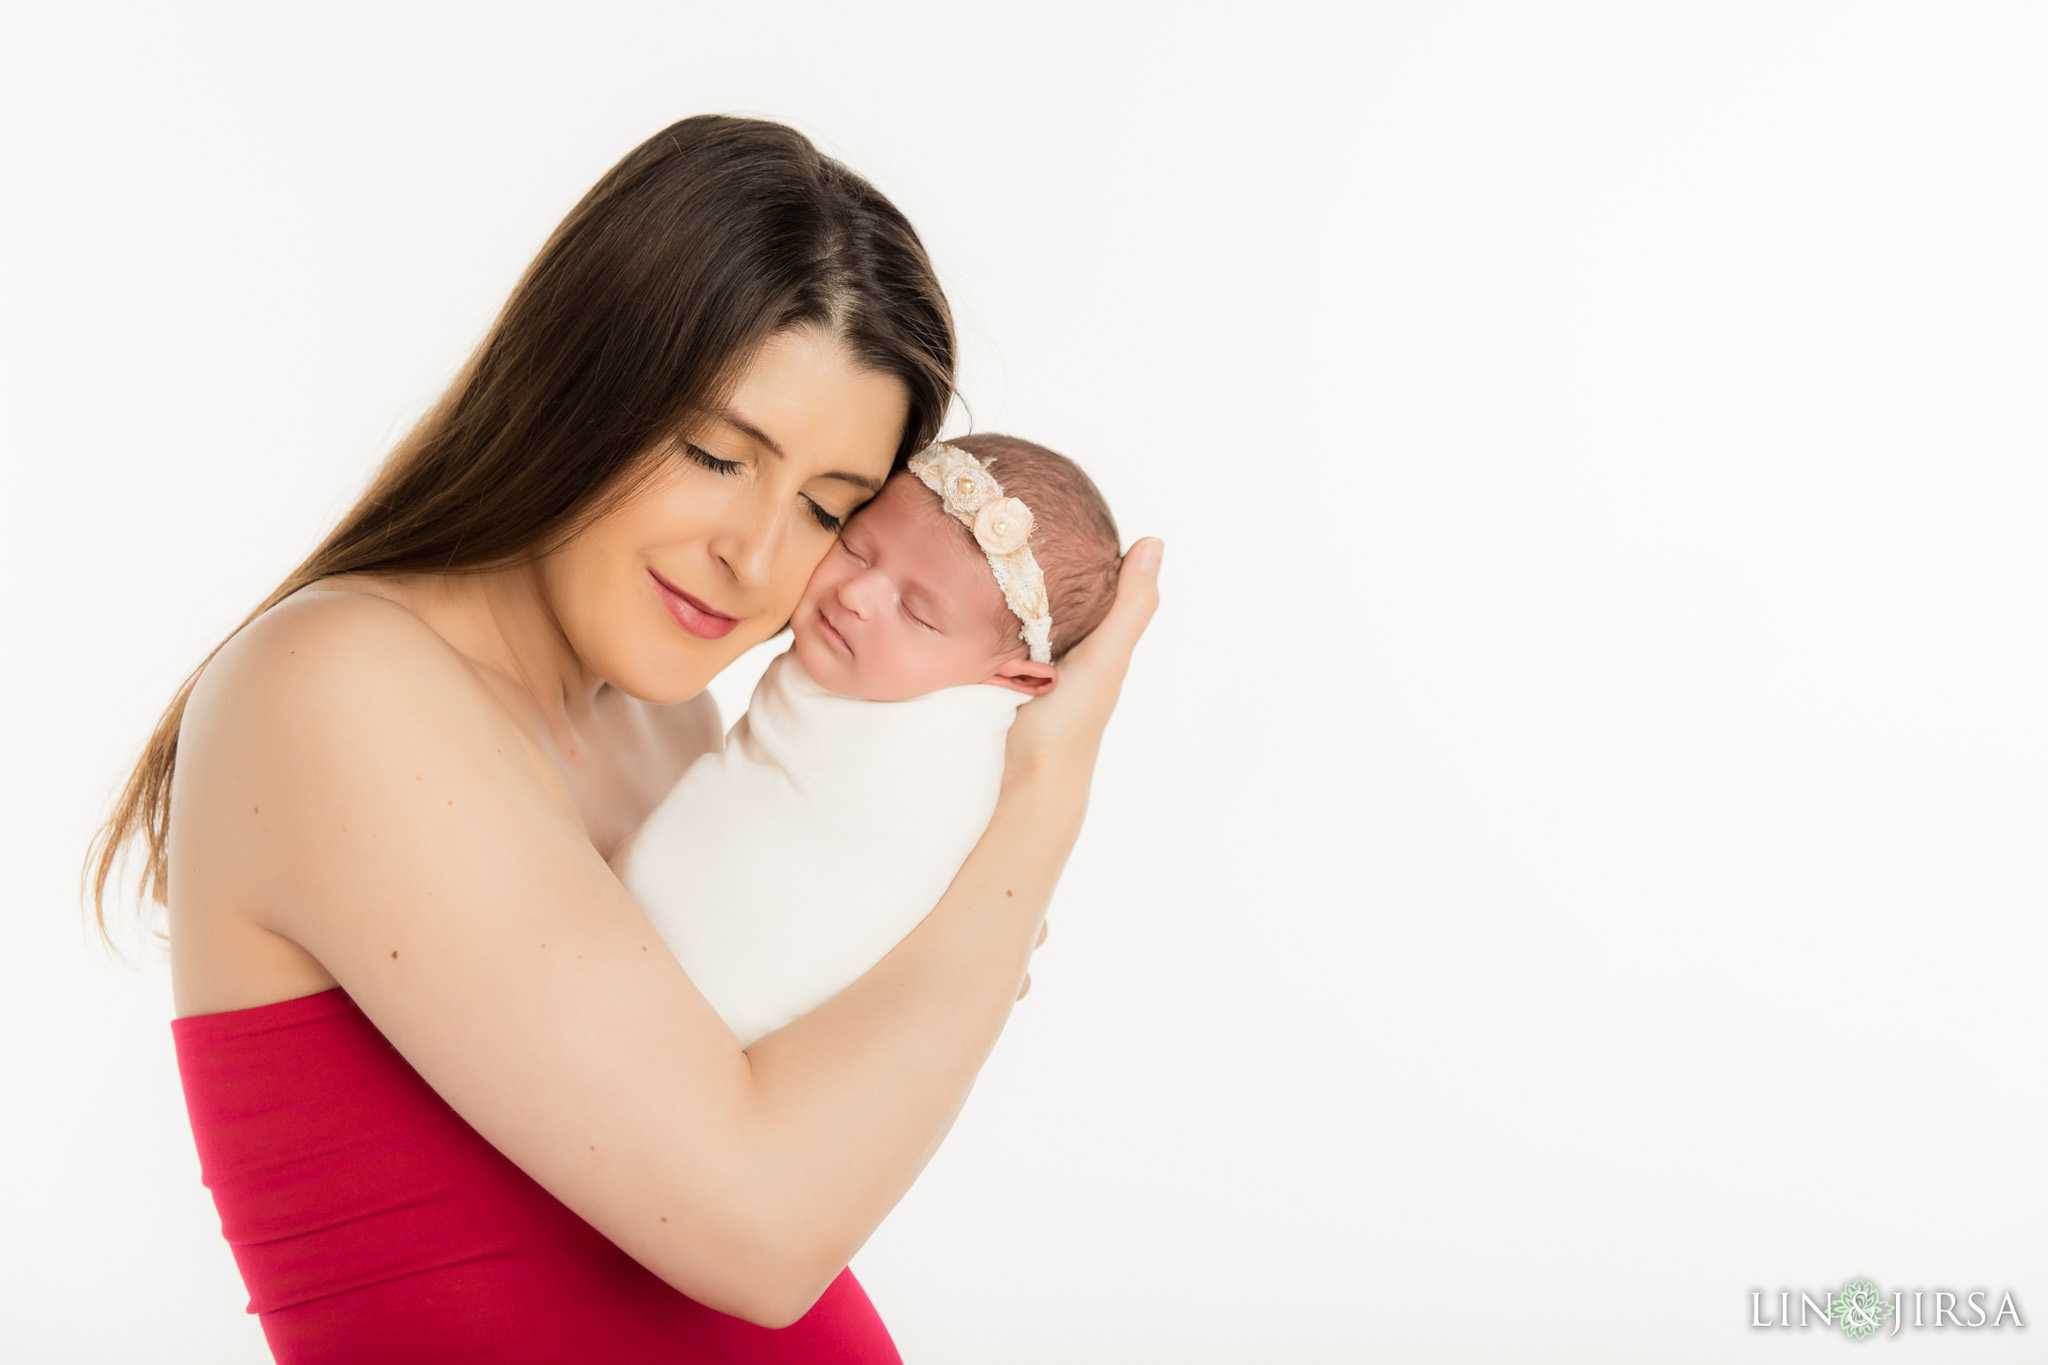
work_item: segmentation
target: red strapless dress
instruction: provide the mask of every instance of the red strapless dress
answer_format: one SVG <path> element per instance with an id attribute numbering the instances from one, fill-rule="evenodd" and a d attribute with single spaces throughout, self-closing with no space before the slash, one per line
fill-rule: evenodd
<path id="1" fill-rule="evenodd" d="M 276 1004 L 173 1021 L 178 1060 L 203 1174 L 273 1354 L 286 1365 L 338 1362 L 723 1362 L 876 1365 L 901 1359 L 872 1305 L 849 1271 L 842 1272 L 806 1317 L 786 1329 L 765 1329 L 701 1305 L 654 1277 L 519 1170 L 444 1103 L 340 989 Z"/>

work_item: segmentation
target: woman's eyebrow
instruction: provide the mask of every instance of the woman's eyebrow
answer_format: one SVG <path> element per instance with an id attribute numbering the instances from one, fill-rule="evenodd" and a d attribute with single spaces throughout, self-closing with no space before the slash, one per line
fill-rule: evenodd
<path id="1" fill-rule="evenodd" d="M 780 444 L 757 425 L 727 407 L 716 411 L 716 417 L 781 458 L 788 458 Z M 882 481 L 858 474 L 840 471 L 829 471 L 818 476 L 852 483 L 870 493 L 878 492 L 882 486 Z"/>

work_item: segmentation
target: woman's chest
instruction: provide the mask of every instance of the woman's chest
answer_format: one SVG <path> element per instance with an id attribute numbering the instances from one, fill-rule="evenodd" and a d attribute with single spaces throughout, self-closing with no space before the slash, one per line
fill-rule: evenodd
<path id="1" fill-rule="evenodd" d="M 553 778 L 558 795 L 580 821 L 595 850 L 606 859 L 646 820 L 692 760 L 720 742 L 716 708 L 706 696 L 671 707 L 652 707 L 613 693 L 573 728 L 549 727 L 534 735 L 535 746 Z"/>

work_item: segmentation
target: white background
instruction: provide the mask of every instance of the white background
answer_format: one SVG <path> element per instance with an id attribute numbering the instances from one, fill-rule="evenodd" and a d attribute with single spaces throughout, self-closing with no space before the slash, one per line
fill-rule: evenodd
<path id="1" fill-rule="evenodd" d="M 0 567 L 5 587 L 4 966 L 0 966 L 0 1356 L 19 1361 L 260 1361 L 263 1347 L 198 1175 L 173 1066 L 165 967 L 115 965 L 80 930 L 74 878 L 89 831 L 177 680 L 311 545 L 456 367 L 553 223 L 617 156 L 677 116 L 722 109 L 790 120 L 880 184 L 921 228 L 960 316 L 974 424 L 1038 437 L 1089 465 L 1133 535 L 1166 537 L 1166 602 L 1133 676 L 1027 1000 L 930 1172 L 855 1263 L 910 1361 L 1800 1361 L 1849 1346 L 1830 1333 L 1748 1330 L 1752 1288 L 2014 1289 L 2027 1331 L 1913 1333 L 1854 1349 L 1968 1362 L 2036 1355 L 2048 1305 L 2044 948 L 2048 950 L 2048 539 L 2048 22 L 2040 5 L 1858 3 L 1203 5 L 26 5 L 7 0 L 0 36 Z"/>

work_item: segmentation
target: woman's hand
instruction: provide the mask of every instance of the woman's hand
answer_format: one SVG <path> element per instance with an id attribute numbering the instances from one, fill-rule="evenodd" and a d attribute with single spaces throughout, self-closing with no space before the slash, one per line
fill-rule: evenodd
<path id="1" fill-rule="evenodd" d="M 1031 986 L 1031 977 L 1028 971 L 1024 975 L 1022 983 L 1017 993 L 1016 1000 L 1021 1001 L 1028 993 Z M 1042 947 L 1048 937 L 1048 929 L 1046 925 L 1041 923 L 1037 937 L 1034 943 L 1034 954 L 1037 947 Z"/>
<path id="2" fill-rule="evenodd" d="M 1067 774 L 1085 784 L 1091 775 L 1102 734 L 1115 705 L 1135 647 L 1158 604 L 1157 582 L 1164 544 L 1154 537 L 1138 541 L 1123 558 L 1115 600 L 1105 620 L 1061 661 L 1057 687 L 1022 707 L 1008 737 L 1005 783 L 1024 775 Z M 1027 970 L 1015 998 L 1021 1001 L 1031 988 L 1031 978 Z M 1044 944 L 1048 930 L 1041 922 L 1032 949 Z"/>
<path id="3" fill-rule="evenodd" d="M 1115 601 L 1103 622 L 1060 661 L 1057 687 L 1021 707 L 1008 739 L 1006 781 L 1017 776 L 1050 772 L 1072 775 L 1085 782 L 1092 772 L 1101 737 L 1116 702 L 1134 650 L 1159 601 L 1157 583 L 1164 542 L 1148 537 L 1137 542 L 1124 556 Z"/>

